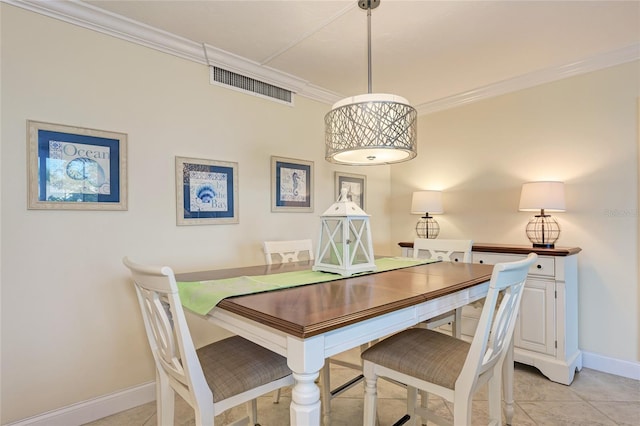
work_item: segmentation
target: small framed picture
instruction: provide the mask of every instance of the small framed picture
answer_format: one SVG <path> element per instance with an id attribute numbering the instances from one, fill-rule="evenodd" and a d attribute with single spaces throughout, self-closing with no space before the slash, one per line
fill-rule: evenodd
<path id="1" fill-rule="evenodd" d="M 346 188 L 349 199 L 359 206 L 362 209 L 366 211 L 366 175 L 344 173 L 340 172 L 335 172 L 335 199 L 338 200 L 342 189 Z"/>
<path id="2" fill-rule="evenodd" d="M 121 133 L 27 120 L 28 162 L 28 209 L 99 210 L 127 210 L 127 134 Z"/>
<path id="3" fill-rule="evenodd" d="M 271 156 L 272 198 L 272 212 L 313 212 L 313 193 L 314 187 L 313 162 L 302 160 Z"/>
<path id="4" fill-rule="evenodd" d="M 238 173 L 238 163 L 182 157 L 176 157 L 176 189 L 177 225 L 233 224 L 239 222 Z"/>

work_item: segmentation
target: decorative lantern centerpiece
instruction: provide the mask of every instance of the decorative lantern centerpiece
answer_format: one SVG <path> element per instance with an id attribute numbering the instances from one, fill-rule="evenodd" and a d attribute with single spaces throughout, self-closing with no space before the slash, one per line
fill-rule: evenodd
<path id="1" fill-rule="evenodd" d="M 339 200 L 323 213 L 318 245 L 317 256 L 312 270 L 341 274 L 343 276 L 349 276 L 359 273 L 376 271 L 370 228 L 369 215 L 353 202 L 348 199 L 347 189 L 343 187 Z"/>

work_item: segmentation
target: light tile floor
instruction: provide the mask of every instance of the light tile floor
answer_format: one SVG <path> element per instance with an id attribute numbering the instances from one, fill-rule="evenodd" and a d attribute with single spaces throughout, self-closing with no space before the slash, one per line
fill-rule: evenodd
<path id="1" fill-rule="evenodd" d="M 549 381 L 535 368 L 516 363 L 514 385 L 515 411 L 513 425 L 581 425 L 619 425 L 640 426 L 640 381 L 629 379 L 584 368 L 575 378 L 570 387 Z M 353 426 L 362 424 L 363 398 L 363 385 L 358 385 L 332 400 L 332 426 Z M 378 413 L 380 426 L 392 425 L 404 415 L 406 391 L 398 386 L 381 380 L 379 384 L 379 402 Z M 156 426 L 155 401 L 90 423 L 91 426 Z M 273 404 L 271 394 L 258 399 L 259 421 L 262 426 L 289 426 L 289 405 L 291 398 L 290 389 L 283 390 L 280 404 Z M 487 424 L 486 389 L 481 389 L 474 398 L 473 411 L 473 425 Z M 194 424 L 193 410 L 177 396 L 175 425 L 185 426 Z M 244 416 L 245 407 L 237 407 L 216 417 L 216 425 L 223 425 Z M 452 418 L 450 404 L 432 395 L 428 405 L 445 417 Z M 354 370 L 332 365 L 332 383 L 337 384 L 353 376 Z"/>

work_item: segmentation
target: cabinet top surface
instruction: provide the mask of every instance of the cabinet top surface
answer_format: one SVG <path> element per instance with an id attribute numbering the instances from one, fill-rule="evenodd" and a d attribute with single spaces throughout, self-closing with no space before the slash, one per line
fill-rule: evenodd
<path id="1" fill-rule="evenodd" d="M 546 248 L 537 248 L 526 245 L 492 244 L 483 243 L 474 243 L 471 251 L 480 252 L 507 253 L 514 254 L 527 254 L 533 252 L 539 255 L 556 256 L 568 256 L 576 254 L 581 251 L 581 247 L 556 247 L 552 249 Z M 397 244 L 401 247 L 413 248 L 413 242 L 401 242 Z"/>

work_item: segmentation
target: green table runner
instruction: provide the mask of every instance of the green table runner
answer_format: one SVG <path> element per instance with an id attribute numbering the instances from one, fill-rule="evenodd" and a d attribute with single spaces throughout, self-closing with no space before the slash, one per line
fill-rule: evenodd
<path id="1" fill-rule="evenodd" d="M 193 282 L 177 282 L 180 298 L 183 306 L 200 315 L 205 315 L 222 300 L 228 297 L 244 295 L 316 283 L 326 282 L 345 278 L 337 274 L 306 270 L 256 276 L 244 276 L 225 279 Z M 416 259 L 396 257 L 376 259 L 377 272 L 381 272 L 429 263 L 436 261 L 429 259 Z M 363 275 L 368 273 L 357 274 Z"/>

